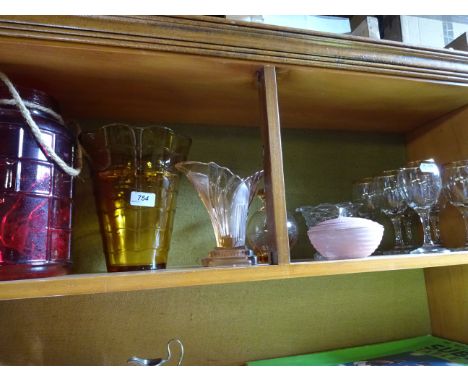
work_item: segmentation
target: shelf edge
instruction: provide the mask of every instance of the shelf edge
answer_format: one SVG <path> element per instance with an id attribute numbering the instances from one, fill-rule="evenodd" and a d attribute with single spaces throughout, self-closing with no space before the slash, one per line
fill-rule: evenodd
<path id="1" fill-rule="evenodd" d="M 215 269 L 209 268 L 171 269 L 163 271 L 147 272 L 111 273 L 78 275 L 39 279 L 8 281 L 0 282 L 0 301 L 8 300 L 66 296 L 165 289 L 173 288 L 241 283 L 298 278 L 341 275 L 374 272 L 452 266 L 464 264 L 468 264 L 468 252 L 443 255 L 393 256 L 382 256 L 363 259 L 315 262 L 305 262 L 282 265 L 276 265 L 239 268 L 221 268 Z"/>

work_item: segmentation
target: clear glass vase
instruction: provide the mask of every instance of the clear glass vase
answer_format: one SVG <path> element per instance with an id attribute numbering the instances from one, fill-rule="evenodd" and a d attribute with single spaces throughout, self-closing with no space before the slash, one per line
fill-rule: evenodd
<path id="1" fill-rule="evenodd" d="M 257 195 L 262 201 L 260 208 L 254 213 L 253 213 L 248 221 L 247 228 L 247 243 L 254 252 L 257 258 L 257 262 L 260 264 L 270 264 L 271 262 L 273 250 L 272 249 L 272 239 L 268 229 L 265 194 L 264 190 L 260 190 Z M 287 211 L 287 225 L 289 245 L 290 249 L 296 244 L 298 237 L 298 226 L 296 221 L 292 215 Z"/>
<path id="2" fill-rule="evenodd" d="M 263 175 L 263 169 L 245 178 L 240 177 L 227 168 L 212 162 L 206 163 L 189 161 L 178 163 L 175 167 L 184 173 L 197 191 L 210 217 L 216 240 L 216 247 L 207 258 L 202 259 L 202 265 L 207 266 L 237 266 L 250 265 L 249 252 L 245 245 L 248 208 L 256 192 L 257 186 Z"/>

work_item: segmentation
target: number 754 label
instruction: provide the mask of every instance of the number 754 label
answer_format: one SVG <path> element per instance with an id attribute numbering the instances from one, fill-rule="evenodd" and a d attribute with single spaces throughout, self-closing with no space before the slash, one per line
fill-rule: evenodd
<path id="1" fill-rule="evenodd" d="M 130 201 L 130 205 L 135 206 L 149 207 L 153 207 L 155 206 L 156 196 L 154 193 L 149 193 L 133 191 L 131 193 Z"/>

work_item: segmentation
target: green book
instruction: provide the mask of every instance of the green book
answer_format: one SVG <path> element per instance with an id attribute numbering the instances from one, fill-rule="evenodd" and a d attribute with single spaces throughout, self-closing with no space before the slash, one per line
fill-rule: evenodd
<path id="1" fill-rule="evenodd" d="M 365 365 L 400 366 L 430 365 L 439 366 L 443 366 L 468 365 L 468 345 L 428 335 L 401 340 L 324 352 L 248 362 L 247 365 L 252 366 L 327 366 L 344 365 L 348 366 Z"/>

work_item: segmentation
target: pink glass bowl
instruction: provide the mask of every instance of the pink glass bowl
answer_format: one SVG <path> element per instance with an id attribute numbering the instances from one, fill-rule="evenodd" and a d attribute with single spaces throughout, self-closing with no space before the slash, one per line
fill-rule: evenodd
<path id="1" fill-rule="evenodd" d="M 308 235 L 311 243 L 320 254 L 324 258 L 332 260 L 363 258 L 370 256 L 378 247 L 382 239 L 384 231 L 384 227 L 377 223 L 367 219 L 346 217 L 348 218 L 344 218 L 332 219 L 322 223 L 308 230 Z"/>

